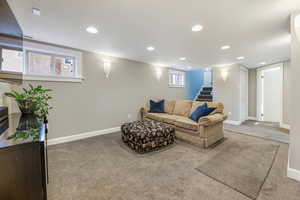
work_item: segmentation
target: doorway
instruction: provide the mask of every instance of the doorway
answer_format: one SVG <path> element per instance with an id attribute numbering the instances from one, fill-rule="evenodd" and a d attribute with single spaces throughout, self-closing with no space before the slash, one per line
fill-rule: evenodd
<path id="1" fill-rule="evenodd" d="M 279 63 L 275 64 L 269 66 L 257 69 L 257 117 L 258 121 L 270 122 L 281 123 L 282 121 L 282 117 L 283 87 L 283 63 Z"/>

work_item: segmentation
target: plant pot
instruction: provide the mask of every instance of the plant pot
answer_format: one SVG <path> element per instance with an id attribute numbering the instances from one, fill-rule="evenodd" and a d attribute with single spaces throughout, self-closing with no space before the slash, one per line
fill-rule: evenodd
<path id="1" fill-rule="evenodd" d="M 17 100 L 17 103 L 22 113 L 22 115 L 35 115 L 35 113 L 37 109 L 37 105 L 36 103 L 31 101 L 32 100 Z"/>

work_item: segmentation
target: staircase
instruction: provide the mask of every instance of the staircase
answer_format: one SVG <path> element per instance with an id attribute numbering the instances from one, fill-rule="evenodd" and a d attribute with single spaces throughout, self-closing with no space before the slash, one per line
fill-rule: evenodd
<path id="1" fill-rule="evenodd" d="M 200 101 L 211 102 L 213 101 L 213 98 L 212 93 L 213 87 L 203 87 L 202 89 L 195 99 L 196 101 Z"/>

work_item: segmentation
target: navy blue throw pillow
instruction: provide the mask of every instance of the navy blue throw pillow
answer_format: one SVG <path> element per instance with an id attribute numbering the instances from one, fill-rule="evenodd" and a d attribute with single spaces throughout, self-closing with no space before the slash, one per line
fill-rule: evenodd
<path id="1" fill-rule="evenodd" d="M 164 100 L 162 100 L 158 102 L 156 102 L 152 100 L 150 100 L 150 111 L 148 112 L 153 113 L 165 113 L 164 110 Z"/>
<path id="2" fill-rule="evenodd" d="M 191 115 L 190 118 L 191 119 L 194 121 L 198 122 L 198 121 L 200 118 L 208 115 L 216 109 L 217 108 L 212 107 L 208 107 L 206 103 L 202 105 L 197 108 L 196 109 Z"/>
<path id="3" fill-rule="evenodd" d="M 192 119 L 192 120 L 197 122 L 202 115 L 203 117 L 203 114 L 205 114 L 207 108 L 207 104 L 206 103 L 204 104 L 200 105 L 202 106 L 197 107 L 195 111 L 191 114 L 190 119 Z"/>

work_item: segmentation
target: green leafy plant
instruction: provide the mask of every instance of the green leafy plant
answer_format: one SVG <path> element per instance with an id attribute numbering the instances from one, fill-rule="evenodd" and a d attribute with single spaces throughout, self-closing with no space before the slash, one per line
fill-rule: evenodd
<path id="1" fill-rule="evenodd" d="M 33 114 L 37 115 L 41 117 L 47 117 L 49 113 L 49 110 L 53 108 L 50 106 L 49 101 L 52 97 L 47 94 L 52 90 L 48 89 L 44 89 L 43 86 L 39 85 L 35 87 L 33 87 L 30 83 L 29 85 L 29 89 L 27 89 L 23 88 L 23 92 L 19 93 L 15 91 L 5 93 L 6 96 L 13 98 L 17 101 L 19 107 L 22 113 L 29 114 Z"/>

